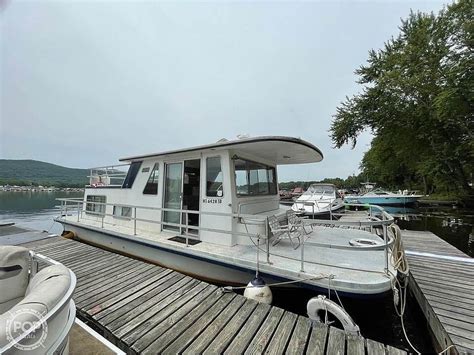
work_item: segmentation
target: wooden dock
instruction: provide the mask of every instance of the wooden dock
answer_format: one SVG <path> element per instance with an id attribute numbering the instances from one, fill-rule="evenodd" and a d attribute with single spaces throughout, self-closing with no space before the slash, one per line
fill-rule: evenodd
<path id="1" fill-rule="evenodd" d="M 409 288 L 417 300 L 428 322 L 432 332 L 439 346 L 439 352 L 453 343 L 458 353 L 474 353 L 474 259 L 460 251 L 431 232 L 402 230 L 403 241 L 411 273 Z"/>
<path id="2" fill-rule="evenodd" d="M 50 238 L 23 245 L 62 263 L 74 271 L 78 281 L 74 297 L 79 317 L 109 340 L 127 353 L 160 353 L 171 354 L 180 353 L 193 354 L 197 353 L 212 354 L 216 353 L 235 354 L 240 353 L 305 354 L 405 354 L 405 352 L 359 336 L 350 335 L 339 329 L 322 325 L 312 326 L 309 319 L 273 306 L 257 303 L 234 293 L 224 293 L 217 287 L 165 268 L 64 238 Z"/>

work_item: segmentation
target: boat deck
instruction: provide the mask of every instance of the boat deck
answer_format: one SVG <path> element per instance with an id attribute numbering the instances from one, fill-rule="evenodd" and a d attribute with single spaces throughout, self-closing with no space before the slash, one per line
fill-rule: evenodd
<path id="1" fill-rule="evenodd" d="M 306 283 L 321 288 L 329 288 L 329 277 L 332 277 L 330 285 L 342 292 L 360 294 L 373 294 L 382 293 L 390 289 L 390 280 L 384 272 L 385 264 L 385 255 L 383 250 L 364 250 L 360 248 L 350 247 L 349 241 L 354 238 L 372 239 L 382 241 L 379 237 L 364 230 L 337 228 L 333 228 L 325 226 L 314 226 L 314 228 L 306 227 L 309 233 L 305 238 L 304 252 L 301 247 L 294 250 L 288 240 L 283 240 L 276 245 L 270 247 L 270 255 L 271 264 L 266 263 L 265 244 L 260 244 L 260 271 L 269 275 L 275 275 L 292 280 L 307 279 Z M 71 225 L 94 230 L 101 233 L 105 230 L 123 238 L 130 238 L 134 241 L 146 242 L 194 256 L 220 262 L 226 262 L 232 265 L 253 270 L 257 269 L 257 249 L 254 244 L 229 246 L 206 243 L 200 243 L 188 247 L 184 244 L 169 240 L 177 234 L 164 231 L 160 232 L 151 232 L 137 228 L 137 235 L 133 237 L 133 230 L 126 226 L 120 225 L 104 224 L 103 229 L 100 222 L 91 220 L 77 222 L 73 217 L 66 221 Z M 304 253 L 304 272 L 301 271 L 301 253 Z M 308 280 L 313 276 L 315 280 Z M 254 238 L 253 242 L 258 243 Z"/>
<path id="2" fill-rule="evenodd" d="M 403 241 L 410 269 L 410 289 L 419 303 L 422 310 L 438 343 L 443 350 L 453 343 L 458 353 L 474 353 L 474 259 L 460 251 L 431 232 L 402 230 Z"/>
<path id="3" fill-rule="evenodd" d="M 77 276 L 78 283 L 74 296 L 78 316 L 109 340 L 127 353 L 245 353 L 304 354 L 405 354 L 405 352 L 362 337 L 349 335 L 337 328 L 320 325 L 312 327 L 309 319 L 273 306 L 257 303 L 234 293 L 224 293 L 217 287 L 171 270 L 75 241 L 62 238 L 48 238 L 24 245 L 71 268 Z"/>

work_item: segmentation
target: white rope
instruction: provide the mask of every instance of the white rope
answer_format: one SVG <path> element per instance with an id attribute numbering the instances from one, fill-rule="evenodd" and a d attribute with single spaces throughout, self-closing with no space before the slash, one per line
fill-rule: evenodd
<path id="1" fill-rule="evenodd" d="M 301 282 L 309 280 L 318 280 L 328 278 L 329 280 L 329 278 L 334 275 L 322 275 L 318 276 L 313 276 L 308 278 L 304 278 L 288 281 L 274 283 L 266 285 L 267 286 L 274 286 L 272 287 L 278 286 L 295 283 Z M 225 292 L 229 292 L 235 290 L 245 289 L 249 288 L 253 288 L 255 286 L 251 286 L 247 285 L 247 286 L 236 287 L 232 286 L 227 286 L 220 288 Z"/>
<path id="2" fill-rule="evenodd" d="M 392 261 L 394 268 L 404 276 L 404 281 L 403 286 L 399 281 L 396 276 L 388 270 L 387 271 L 391 280 L 392 289 L 394 293 L 394 307 L 397 314 L 400 317 L 402 329 L 406 340 L 410 346 L 418 355 L 422 353 L 410 342 L 404 323 L 404 313 L 405 313 L 407 297 L 406 292 L 408 287 L 409 267 L 406 257 L 402 241 L 400 228 L 395 224 L 393 224 L 388 227 L 388 232 L 392 234 L 394 241 L 392 248 Z M 455 345 L 451 345 L 439 353 L 439 355 L 444 353 Z M 399 303 L 399 310 L 397 303 Z M 398 293 L 399 297 L 396 297 Z"/>

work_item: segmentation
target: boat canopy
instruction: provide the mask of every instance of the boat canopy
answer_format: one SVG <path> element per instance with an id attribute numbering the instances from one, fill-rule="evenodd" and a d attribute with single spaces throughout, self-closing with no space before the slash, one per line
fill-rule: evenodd
<path id="1" fill-rule="evenodd" d="M 248 153 L 266 160 L 271 161 L 278 165 L 313 163 L 323 160 L 323 154 L 317 147 L 306 141 L 298 138 L 278 136 L 263 136 L 259 137 L 247 138 L 229 141 L 223 140 L 216 143 L 183 149 L 145 155 L 134 156 L 120 159 L 120 161 L 129 162 L 163 156 L 167 156 L 190 152 L 210 150 L 214 151 L 232 149 L 238 150 L 239 152 Z"/>
<path id="2" fill-rule="evenodd" d="M 334 185 L 330 184 L 312 184 L 306 191 L 303 195 L 315 195 L 313 194 L 320 195 L 330 195 L 330 196 L 334 195 L 336 189 Z"/>

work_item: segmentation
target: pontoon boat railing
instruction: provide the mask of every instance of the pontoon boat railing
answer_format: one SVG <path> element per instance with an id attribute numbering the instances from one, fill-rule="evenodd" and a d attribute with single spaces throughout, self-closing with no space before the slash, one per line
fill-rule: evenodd
<path id="1" fill-rule="evenodd" d="M 207 212 L 191 210 L 109 203 L 86 201 L 80 198 L 57 198 L 61 203 L 61 219 L 67 220 L 69 211 L 77 214 L 77 223 L 86 218 L 83 213 L 99 218 L 101 229 L 108 223 L 105 217 L 112 217 L 129 221 L 133 223 L 133 235 L 137 235 L 138 227 L 137 223 L 142 222 L 185 229 L 184 236 L 186 240 L 186 246 L 189 246 L 189 239 L 195 239 L 195 236 L 189 234 L 188 230 L 205 231 L 248 237 L 253 240 L 263 238 L 266 242 L 266 255 L 267 263 L 271 265 L 270 256 L 284 257 L 301 263 L 301 272 L 305 272 L 304 267 L 305 263 L 316 263 L 304 259 L 305 237 L 301 244 L 301 257 L 297 258 L 277 254 L 270 251 L 270 245 L 271 233 L 268 227 L 268 216 L 260 216 L 252 214 L 214 212 Z M 382 227 L 384 243 L 380 245 L 355 247 L 350 245 L 339 245 L 311 242 L 312 246 L 360 251 L 370 249 L 384 249 L 385 271 L 388 270 L 388 251 L 393 243 L 388 234 L 388 227 L 395 220 L 381 207 L 376 205 L 358 204 L 345 204 L 345 206 L 364 207 L 369 209 L 368 220 L 350 221 L 311 219 L 303 219 L 304 225 L 321 225 L 331 227 L 345 226 L 349 227 L 368 228 Z M 236 231 L 189 225 L 189 214 L 198 215 L 200 219 L 202 215 L 210 216 L 238 218 L 239 222 L 245 225 L 246 233 Z M 163 212 L 173 212 L 182 214 L 184 223 L 174 223 L 137 217 L 137 210 L 149 210 Z M 131 216 L 123 216 L 107 213 L 105 207 L 103 212 L 87 210 L 86 205 L 103 206 L 111 206 L 131 208 L 133 212 Z M 264 235 L 257 233 L 250 233 L 246 225 L 262 225 L 265 229 Z M 375 216 L 374 210 L 376 211 L 381 218 Z M 240 205 L 237 211 L 241 211 Z"/>
<path id="2" fill-rule="evenodd" d="M 130 164 L 121 164 L 117 165 L 107 166 L 91 168 L 90 170 L 89 181 L 89 187 L 105 187 L 103 186 L 112 187 L 117 187 L 121 186 L 126 177 Z M 121 170 L 126 166 L 128 168 L 125 170 Z"/>
<path id="3" fill-rule="evenodd" d="M 75 274 L 68 268 L 70 279 L 69 287 L 59 302 L 58 302 L 42 316 L 38 322 L 31 322 L 32 325 L 11 341 L 2 348 L 0 348 L 0 354 L 6 353 L 12 350 L 15 345 L 23 339 L 27 338 L 43 325 L 44 323 L 48 324 L 48 321 L 52 319 L 57 314 L 62 311 L 63 307 L 68 307 L 71 316 L 68 318 L 67 323 L 62 327 L 61 332 L 58 337 L 55 333 L 56 338 L 55 342 L 49 347 L 52 349 L 58 349 L 68 335 L 72 327 L 75 320 L 76 309 L 72 297 L 76 286 L 77 280 Z M 29 276 L 30 280 L 36 275 L 39 270 L 39 262 L 43 262 L 49 265 L 56 265 L 60 263 L 44 255 L 30 251 L 31 265 L 31 271 Z"/>

